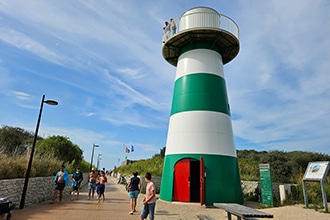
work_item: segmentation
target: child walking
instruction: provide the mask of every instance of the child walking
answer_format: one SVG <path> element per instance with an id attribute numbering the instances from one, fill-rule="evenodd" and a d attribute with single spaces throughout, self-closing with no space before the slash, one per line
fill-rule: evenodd
<path id="1" fill-rule="evenodd" d="M 78 200 L 79 196 L 80 185 L 83 180 L 83 173 L 81 171 L 80 167 L 78 167 L 72 177 L 72 185 L 71 200 L 74 200 L 75 194 L 77 194 L 77 198 Z"/>
<path id="2" fill-rule="evenodd" d="M 154 215 L 156 202 L 156 198 L 155 187 L 153 182 L 151 182 L 151 175 L 148 171 L 145 175 L 145 180 L 147 183 L 146 190 L 146 194 L 144 198 L 143 199 L 143 208 L 141 213 L 140 220 L 142 220 L 146 219 L 149 214 L 149 220 L 154 220 Z"/>

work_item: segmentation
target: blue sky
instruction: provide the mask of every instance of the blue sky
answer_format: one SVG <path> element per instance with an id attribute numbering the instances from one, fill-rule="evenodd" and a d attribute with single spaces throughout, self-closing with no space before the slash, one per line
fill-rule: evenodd
<path id="1" fill-rule="evenodd" d="M 98 154 L 102 154 L 101 167 L 112 168 L 123 160 L 125 146 L 134 145 L 135 151 L 127 156 L 133 160 L 149 158 L 165 147 L 176 68 L 164 61 L 161 52 L 163 23 L 171 17 L 177 18 L 192 7 L 208 6 L 233 19 L 240 27 L 240 52 L 234 60 L 224 66 L 236 146 L 238 150 L 249 149 L 270 151 L 275 150 L 287 151 L 300 150 L 330 154 L 330 13 L 330 2 L 326 0 L 315 1 L 311 0 L 273 1 L 256 0 L 250 1 L 221 1 L 207 0 L 201 5 L 200 1 L 185 0 L 177 1 L 172 0 L 159 2 L 129 0 L 125 1 L 47 0 L 42 1 L 2 0 L 0 6 L 0 124 L 18 127 L 34 132 L 42 95 L 60 102 L 57 107 L 44 105 L 39 134 L 44 138 L 54 135 L 67 136 L 84 151 L 84 159 L 90 161 L 93 142 L 100 146 L 95 149 L 94 165 Z"/>

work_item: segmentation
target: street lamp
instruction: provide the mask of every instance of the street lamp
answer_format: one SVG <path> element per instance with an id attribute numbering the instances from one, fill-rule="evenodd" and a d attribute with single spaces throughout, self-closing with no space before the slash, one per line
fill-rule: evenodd
<path id="1" fill-rule="evenodd" d="M 95 147 L 99 147 L 99 145 L 95 144 L 93 144 L 92 153 L 91 159 L 90 168 L 89 170 L 91 171 L 92 167 L 93 159 L 94 153 L 94 149 Z"/>
<path id="2" fill-rule="evenodd" d="M 42 113 L 43 105 L 45 103 L 51 105 L 58 105 L 58 102 L 53 100 L 43 100 L 45 99 L 45 95 L 43 95 L 42 98 L 39 114 L 38 118 L 35 132 L 32 146 L 30 154 L 30 156 L 27 169 L 26 171 L 25 178 L 21 200 L 20 204 L 19 209 L 23 209 L 24 207 L 26 194 L 29 180 L 30 173 L 32 165 L 33 158 L 35 149 L 36 142 L 38 134 L 39 127 Z"/>
<path id="3" fill-rule="evenodd" d="M 97 170 L 99 170 L 99 165 L 102 158 L 101 159 L 102 154 L 100 152 L 98 155 L 97 166 Z"/>

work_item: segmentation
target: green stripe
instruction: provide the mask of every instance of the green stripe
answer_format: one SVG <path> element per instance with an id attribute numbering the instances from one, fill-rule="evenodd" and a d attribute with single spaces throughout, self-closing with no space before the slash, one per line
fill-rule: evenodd
<path id="1" fill-rule="evenodd" d="M 237 159 L 236 157 L 232 157 L 220 155 L 190 154 L 178 154 L 174 155 L 166 155 L 165 158 L 163 170 L 162 179 L 160 190 L 160 197 L 162 200 L 171 201 L 173 200 L 173 185 L 174 177 L 173 173 L 175 164 L 180 160 L 184 158 L 190 158 L 194 159 L 199 160 L 201 155 L 203 157 L 206 169 L 206 182 L 205 201 L 206 205 L 211 205 L 214 203 L 243 203 L 243 196 L 242 192 L 240 179 Z"/>
<path id="2" fill-rule="evenodd" d="M 174 90 L 172 105 L 171 115 L 181 112 L 186 111 L 201 110 L 221 112 L 230 115 L 230 111 L 228 103 L 225 81 L 223 78 L 214 74 L 199 73 L 197 74 L 189 74 L 182 77 L 176 80 Z"/>

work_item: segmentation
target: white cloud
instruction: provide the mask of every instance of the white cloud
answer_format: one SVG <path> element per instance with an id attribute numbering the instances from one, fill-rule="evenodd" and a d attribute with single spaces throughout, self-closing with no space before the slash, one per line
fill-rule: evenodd
<path id="1" fill-rule="evenodd" d="M 236 60 L 234 66 L 230 66 L 228 75 L 230 100 L 233 114 L 238 118 L 233 120 L 234 134 L 253 144 L 254 143 L 272 149 L 280 148 L 285 149 L 306 149 L 314 143 L 314 147 L 320 147 L 328 144 L 329 140 L 323 138 L 324 129 L 329 128 L 330 120 L 326 115 L 330 110 L 328 103 L 330 99 L 329 85 L 330 81 L 327 71 L 330 67 L 329 59 L 330 53 L 327 49 L 330 45 L 330 41 L 328 37 L 330 29 L 325 27 L 330 26 L 329 19 L 325 19 L 326 9 L 329 5 L 324 8 L 324 2 L 304 1 L 304 3 L 278 1 L 274 2 L 263 2 L 253 10 L 242 15 L 243 20 L 236 21 L 241 28 L 241 51 Z M 274 13 L 264 13 L 268 11 Z"/>
<path id="2" fill-rule="evenodd" d="M 0 27 L 0 40 L 17 48 L 23 50 L 30 52 L 38 56 L 58 64 L 57 58 L 55 53 L 43 45 L 38 42 L 35 41 L 22 33 L 18 32 L 14 30 L 2 27 Z"/>
<path id="3" fill-rule="evenodd" d="M 17 99 L 22 100 L 31 100 L 32 98 L 32 96 L 31 95 L 21 91 L 13 91 L 13 94 Z"/>

